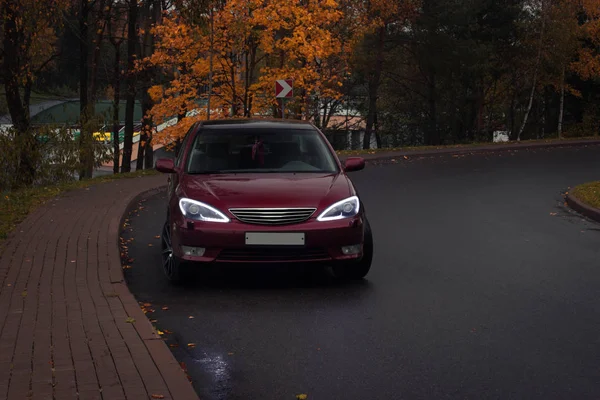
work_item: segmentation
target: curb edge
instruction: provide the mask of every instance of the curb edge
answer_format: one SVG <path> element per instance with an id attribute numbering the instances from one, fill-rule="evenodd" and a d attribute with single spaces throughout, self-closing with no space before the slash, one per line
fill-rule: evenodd
<path id="1" fill-rule="evenodd" d="M 112 285 L 119 286 L 120 298 L 128 314 L 135 319 L 134 327 L 161 375 L 173 400 L 199 400 L 199 397 L 173 354 L 167 345 L 157 333 L 147 316 L 143 312 L 134 296 L 127 286 L 121 266 L 121 258 L 113 261 L 118 264 L 122 280 Z M 119 228 L 113 244 L 118 248 L 117 254 L 120 254 L 119 239 L 123 224 L 138 202 L 162 192 L 168 187 L 165 183 L 143 191 L 127 199 L 127 205 L 124 209 L 120 219 Z"/>
<path id="2" fill-rule="evenodd" d="M 566 201 L 570 208 L 587 217 L 595 221 L 600 223 L 600 209 L 595 208 L 584 203 L 572 194 L 566 194 Z"/>

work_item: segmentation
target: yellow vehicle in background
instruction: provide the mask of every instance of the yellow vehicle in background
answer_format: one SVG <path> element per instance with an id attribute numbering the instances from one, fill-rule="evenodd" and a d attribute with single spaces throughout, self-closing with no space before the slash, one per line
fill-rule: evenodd
<path id="1" fill-rule="evenodd" d="M 112 128 L 107 126 L 103 126 L 99 131 L 93 133 L 94 140 L 100 141 L 106 143 L 112 143 Z M 134 128 L 133 139 L 140 135 L 141 129 L 141 124 L 135 124 Z M 124 127 L 121 127 L 119 131 L 119 143 L 124 143 Z"/>

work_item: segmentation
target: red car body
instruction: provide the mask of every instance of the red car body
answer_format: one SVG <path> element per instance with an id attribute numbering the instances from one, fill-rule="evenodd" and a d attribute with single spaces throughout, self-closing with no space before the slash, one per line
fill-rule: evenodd
<path id="1" fill-rule="evenodd" d="M 362 278 L 369 271 L 372 255 L 372 237 L 363 205 L 358 198 L 357 192 L 346 172 L 364 168 L 364 160 L 356 157 L 348 159 L 343 166 L 334 150 L 323 134 L 313 124 L 288 121 L 260 120 L 226 120 L 198 123 L 191 128 L 183 142 L 176 160 L 162 159 L 157 161 L 156 169 L 169 174 L 167 221 L 163 229 L 163 265 L 168 278 L 181 281 L 182 269 L 203 264 L 234 263 L 310 263 L 332 265 L 340 274 Z M 257 169 L 192 172 L 194 151 L 206 158 L 207 148 L 219 139 L 219 129 L 226 129 L 227 135 L 243 135 L 246 130 L 252 129 L 256 132 L 272 132 L 280 142 L 269 143 L 272 148 L 289 146 L 285 134 L 288 129 L 303 143 L 316 143 L 318 150 L 325 160 L 311 161 L 317 165 L 327 165 L 327 169 L 322 171 L 289 157 L 284 164 L 312 168 L 308 171 L 265 170 Z M 232 158 L 241 157 L 245 147 L 255 161 L 271 157 L 261 153 L 257 138 L 255 144 L 234 146 L 226 143 L 216 144 L 229 146 L 227 152 L 223 152 L 229 163 Z M 338 202 L 345 202 L 326 215 L 321 214 Z M 203 142 L 202 135 L 209 131 L 211 136 Z M 224 135 L 223 142 L 229 138 L 237 140 L 237 136 Z M 304 153 L 293 153 L 300 159 Z M 348 212 L 344 213 L 354 206 L 358 208 Z M 273 150 L 273 159 L 278 154 Z"/>

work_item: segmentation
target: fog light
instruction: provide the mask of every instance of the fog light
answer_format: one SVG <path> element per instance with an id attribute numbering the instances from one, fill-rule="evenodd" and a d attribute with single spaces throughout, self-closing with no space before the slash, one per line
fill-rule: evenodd
<path id="1" fill-rule="evenodd" d="M 205 248 L 199 247 L 181 246 L 183 254 L 186 256 L 203 256 L 205 252 Z"/>
<path id="2" fill-rule="evenodd" d="M 346 246 L 342 247 L 342 253 L 345 255 L 355 255 L 360 253 L 361 251 L 362 246 L 359 244 L 357 245 Z"/>

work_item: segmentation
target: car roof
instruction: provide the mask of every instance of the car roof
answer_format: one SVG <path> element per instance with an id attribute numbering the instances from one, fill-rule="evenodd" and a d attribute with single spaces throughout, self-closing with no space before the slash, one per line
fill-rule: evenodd
<path id="1" fill-rule="evenodd" d="M 246 118 L 242 119 L 227 119 L 204 121 L 201 122 L 201 127 L 212 129 L 259 129 L 268 128 L 291 129 L 305 129 L 310 130 L 315 128 L 310 122 L 299 120 L 268 119 L 250 118 Z"/>

